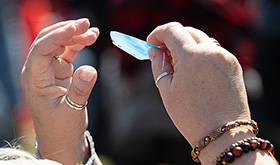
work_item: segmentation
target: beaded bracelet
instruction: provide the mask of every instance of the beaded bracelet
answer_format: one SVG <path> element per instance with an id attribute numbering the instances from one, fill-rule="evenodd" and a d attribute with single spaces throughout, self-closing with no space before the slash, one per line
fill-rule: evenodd
<path id="1" fill-rule="evenodd" d="M 92 165 L 94 161 L 95 155 L 95 149 L 93 139 L 89 131 L 87 130 L 86 129 L 85 133 L 84 133 L 88 141 L 91 153 L 91 155 L 85 165 Z"/>
<path id="2" fill-rule="evenodd" d="M 258 132 L 258 127 L 257 123 L 253 120 L 239 120 L 235 121 L 229 122 L 223 126 L 218 128 L 214 130 L 196 144 L 191 153 L 191 155 L 192 159 L 196 162 L 200 162 L 198 156 L 201 150 L 207 146 L 211 141 L 213 141 L 223 134 L 224 132 L 236 127 L 243 125 L 247 125 L 252 126 L 254 135 L 255 134 L 256 136 Z"/>
<path id="3" fill-rule="evenodd" d="M 243 153 L 247 153 L 251 150 L 253 151 L 257 149 L 263 150 L 268 152 L 272 157 L 276 163 L 277 164 L 279 164 L 274 157 L 274 147 L 268 140 L 264 140 L 260 138 L 254 137 L 250 137 L 252 138 L 248 138 L 238 141 L 238 142 L 233 144 L 218 156 L 214 162 L 213 161 L 213 165 L 225 165 L 229 163 L 231 163 L 237 158 L 241 157 Z"/>
<path id="4" fill-rule="evenodd" d="M 86 137 L 89 144 L 90 149 L 91 153 L 91 155 L 85 165 L 92 165 L 94 161 L 95 155 L 95 149 L 93 139 L 88 130 L 87 129 L 84 133 L 84 134 Z M 41 159 L 43 158 L 40 153 L 38 147 L 37 137 L 36 139 L 35 137 L 35 156 L 37 159 Z"/>

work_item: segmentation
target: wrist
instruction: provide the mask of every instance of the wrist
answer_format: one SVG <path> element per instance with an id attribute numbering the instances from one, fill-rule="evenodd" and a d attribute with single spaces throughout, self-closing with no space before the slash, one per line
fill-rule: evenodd
<path id="1" fill-rule="evenodd" d="M 229 146 L 234 143 L 235 143 L 240 140 L 243 139 L 251 137 L 255 137 L 255 134 L 251 132 L 249 127 L 248 129 L 249 126 L 243 126 L 245 127 L 240 127 L 234 128 L 228 131 L 223 134 L 218 138 L 214 141 L 212 142 L 200 152 L 199 158 L 203 165 L 204 164 L 212 164 L 212 163 L 216 158 L 219 155 L 225 150 L 227 146 Z"/>
<path id="2" fill-rule="evenodd" d="M 90 141 L 89 141 L 87 136 L 85 132 L 84 135 L 81 139 L 80 143 L 77 147 L 76 152 L 76 159 L 78 160 L 74 162 L 79 162 L 79 164 L 86 164 L 86 163 L 90 157 L 91 155 L 91 148 Z"/>
<path id="3" fill-rule="evenodd" d="M 200 151 L 206 147 L 210 142 L 215 140 L 221 136 L 224 133 L 234 128 L 239 127 L 246 126 L 250 126 L 252 127 L 252 131 L 256 136 L 258 132 L 258 127 L 256 122 L 252 120 L 237 120 L 235 121 L 229 122 L 227 123 L 223 126 L 215 129 L 209 133 L 194 146 L 192 152 L 191 151 L 192 158 L 195 162 L 199 162 L 199 158 L 198 158 Z M 248 129 L 250 129 L 249 127 Z"/>
<path id="4" fill-rule="evenodd" d="M 59 162 L 63 164 L 89 164 L 89 163 L 86 162 L 91 162 L 90 164 L 92 164 L 94 157 L 94 144 L 91 136 L 88 131 L 85 131 L 78 139 L 78 135 L 76 138 L 70 138 L 66 136 L 62 137 L 52 136 L 52 138 L 48 138 L 47 136 L 38 136 L 35 141 L 35 154 L 37 158 L 44 158 L 53 160 Z"/>

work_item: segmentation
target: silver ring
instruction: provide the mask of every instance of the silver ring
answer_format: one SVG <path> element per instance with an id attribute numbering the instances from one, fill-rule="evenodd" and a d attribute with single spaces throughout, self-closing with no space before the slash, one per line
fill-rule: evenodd
<path id="1" fill-rule="evenodd" d="M 221 46 L 219 42 L 214 38 L 210 37 L 210 40 L 215 44 L 218 46 Z"/>
<path id="2" fill-rule="evenodd" d="M 85 104 L 78 104 L 74 102 L 70 99 L 68 95 L 66 95 L 66 99 L 65 100 L 68 106 L 71 108 L 79 111 L 82 110 L 87 106 L 88 102 L 87 100 Z"/>
<path id="3" fill-rule="evenodd" d="M 171 71 L 173 72 L 169 71 L 171 72 L 164 72 L 160 74 L 157 78 L 155 82 L 156 84 L 157 87 L 158 85 L 159 80 L 168 75 L 171 75 L 175 72 Z"/>

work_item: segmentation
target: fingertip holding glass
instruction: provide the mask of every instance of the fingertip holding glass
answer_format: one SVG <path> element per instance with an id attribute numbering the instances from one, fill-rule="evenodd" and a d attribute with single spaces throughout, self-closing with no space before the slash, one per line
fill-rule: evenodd
<path id="1" fill-rule="evenodd" d="M 115 31 L 111 31 L 110 34 L 112 41 L 113 44 L 122 50 L 139 60 L 149 60 L 148 51 L 149 49 L 154 47 L 159 48 L 161 47 L 152 45 L 147 42 L 131 36 Z"/>

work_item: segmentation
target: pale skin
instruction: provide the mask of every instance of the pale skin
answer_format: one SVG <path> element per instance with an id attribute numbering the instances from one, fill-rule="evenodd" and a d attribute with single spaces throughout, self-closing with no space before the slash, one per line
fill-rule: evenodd
<path id="1" fill-rule="evenodd" d="M 165 76 L 157 84 L 163 101 L 167 111 L 175 125 L 189 143 L 193 146 L 202 138 L 214 129 L 221 126 L 230 121 L 241 119 L 251 119 L 247 101 L 247 97 L 243 79 L 241 66 L 233 55 L 221 47 L 217 46 L 204 32 L 190 27 L 184 27 L 178 23 L 169 23 L 158 27 L 148 36 L 147 40 L 150 44 L 162 46 L 164 49 L 153 48 L 148 52 L 150 57 L 155 80 L 162 73 L 166 71 L 174 71 L 172 75 Z M 70 99 L 78 104 L 85 104 L 97 79 L 97 71 L 92 66 L 82 66 L 73 73 L 72 63 L 81 49 L 94 43 L 100 34 L 97 28 L 89 28 L 90 24 L 86 18 L 81 20 L 66 21 L 48 27 L 42 30 L 32 45 L 27 59 L 22 71 L 22 85 L 24 93 L 34 124 L 40 152 L 43 157 L 65 164 L 78 164 L 85 163 L 88 159 L 90 154 L 88 144 L 84 134 L 88 124 L 87 109 L 80 111 L 72 110 L 65 102 L 65 96 L 69 95 Z M 247 127 L 241 127 L 225 133 L 202 150 L 199 158 L 203 164 L 211 164 L 218 155 L 228 146 L 238 140 L 255 136 Z M 261 151 L 254 151 L 236 160 L 234 164 L 275 164 L 270 156 Z M 101 164 L 97 156 L 93 164 Z M 52 58 L 59 55 L 58 59 Z"/>
<path id="2" fill-rule="evenodd" d="M 164 72 L 174 72 L 173 74 L 163 77 L 157 84 L 165 107 L 174 124 L 189 143 L 193 146 L 201 139 L 213 130 L 224 125 L 230 121 L 251 119 L 247 101 L 247 97 L 242 74 L 242 69 L 235 56 L 223 48 L 217 45 L 203 32 L 197 29 L 190 27 L 184 27 L 179 23 L 173 22 L 158 27 L 148 36 L 147 41 L 151 44 L 165 47 L 163 49 L 153 48 L 148 52 L 151 60 L 154 79 L 156 80 L 159 75 Z M 219 154 L 232 144 L 242 139 L 255 136 L 247 127 L 240 127 L 225 133 L 201 151 L 199 158 L 202 164 L 211 164 Z M 256 151 L 237 159 L 232 164 L 275 164 L 271 157 L 262 151 Z"/>
<path id="3" fill-rule="evenodd" d="M 22 71 L 22 86 L 29 110 L 33 120 L 40 153 L 45 158 L 57 161 L 63 164 L 78 164 L 85 163 L 89 157 L 89 153 L 88 143 L 83 133 L 87 128 L 88 123 L 87 110 L 77 111 L 70 108 L 65 102 L 65 96 L 68 95 L 71 100 L 79 104 L 83 104 L 87 101 L 91 91 L 97 79 L 97 72 L 92 66 L 83 66 L 79 68 L 73 73 L 73 67 L 71 63 L 75 60 L 79 51 L 85 47 L 94 43 L 99 35 L 99 30 L 96 28 L 89 28 L 90 24 L 88 19 L 82 19 L 74 21 L 67 21 L 55 24 L 44 29 L 39 33 L 32 45 L 27 59 Z M 99 164 L 98 157 L 94 163 Z M 58 60 L 52 57 L 59 55 Z"/>

